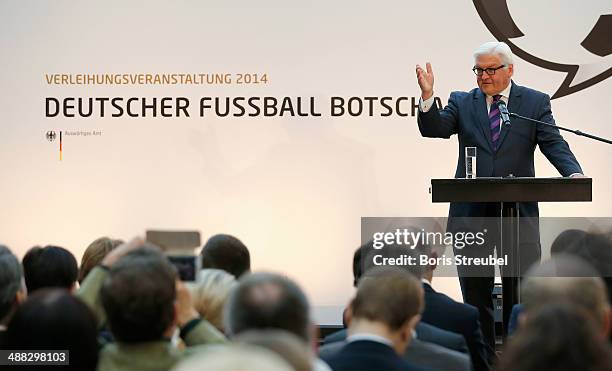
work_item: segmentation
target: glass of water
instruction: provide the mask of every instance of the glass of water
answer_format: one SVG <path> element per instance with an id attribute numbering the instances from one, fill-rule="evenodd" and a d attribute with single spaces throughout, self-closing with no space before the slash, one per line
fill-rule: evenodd
<path id="1" fill-rule="evenodd" d="M 476 169 L 477 163 L 476 165 L 477 155 L 477 147 L 465 147 L 465 169 L 466 179 L 471 179 L 476 178 Z"/>

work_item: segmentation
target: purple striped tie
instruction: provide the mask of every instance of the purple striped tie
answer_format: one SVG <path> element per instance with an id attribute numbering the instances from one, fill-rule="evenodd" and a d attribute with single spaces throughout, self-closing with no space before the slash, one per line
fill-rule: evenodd
<path id="1" fill-rule="evenodd" d="M 501 130 L 500 129 L 500 113 L 498 105 L 501 95 L 494 95 L 492 103 L 490 109 L 489 116 L 488 114 L 490 125 L 491 137 L 494 149 L 497 150 L 498 143 L 500 135 Z"/>

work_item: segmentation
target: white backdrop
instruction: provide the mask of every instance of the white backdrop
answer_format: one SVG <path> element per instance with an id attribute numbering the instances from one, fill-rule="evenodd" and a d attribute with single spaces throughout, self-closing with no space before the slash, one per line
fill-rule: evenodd
<path id="1" fill-rule="evenodd" d="M 79 258 L 89 242 L 102 235 L 127 239 L 150 228 L 201 230 L 204 238 L 223 231 L 240 237 L 251 250 L 254 268 L 284 272 L 298 281 L 306 290 L 322 322 L 337 321 L 339 317 L 323 317 L 322 307 L 341 308 L 352 294 L 351 258 L 359 242 L 360 216 L 445 216 L 448 205 L 430 203 L 429 178 L 452 177 L 456 162 L 457 140 L 425 139 L 419 136 L 415 117 L 265 118 L 160 118 L 150 119 L 44 118 L 44 97 L 133 96 L 187 96 L 195 104 L 200 96 L 316 96 L 321 103 L 333 96 L 419 96 L 413 66 L 431 61 L 436 75 L 435 92 L 445 103 L 450 91 L 474 88 L 472 50 L 480 44 L 494 39 L 470 1 L 286 1 L 240 1 L 226 2 L 188 1 L 95 2 L 77 1 L 18 1 L 0 2 L 0 47 L 3 62 L 0 97 L 2 132 L 0 199 L 0 240 L 21 256 L 34 244 L 55 244 L 69 248 Z M 558 63 L 610 65 L 610 57 L 595 57 L 579 45 L 600 15 L 612 13 L 610 1 L 576 2 L 508 0 L 509 10 L 525 37 L 514 41 L 531 53 Z M 172 73 L 268 73 L 268 85 L 187 86 L 58 86 L 45 83 L 44 73 Z M 564 135 L 587 175 L 594 177 L 592 204 L 547 204 L 540 207 L 543 216 L 609 216 L 612 204 L 611 147 L 582 138 Z M 608 79 L 585 90 L 552 101 L 557 123 L 612 138 L 608 105 L 612 82 Z M 545 69 L 516 58 L 515 81 L 553 95 L 566 74 Z M 45 140 L 47 130 L 101 130 L 100 137 L 64 137 L 63 161 L 58 161 L 57 144 Z M 538 176 L 559 176 L 539 152 L 536 167 Z M 436 280 L 438 288 L 458 297 L 456 279 Z"/>

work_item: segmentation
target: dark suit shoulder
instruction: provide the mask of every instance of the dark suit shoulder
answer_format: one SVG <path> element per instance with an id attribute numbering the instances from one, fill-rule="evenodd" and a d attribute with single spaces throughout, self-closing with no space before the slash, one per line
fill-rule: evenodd
<path id="1" fill-rule="evenodd" d="M 479 89 L 478 89 L 474 89 L 469 92 L 461 91 L 455 91 L 451 92 L 449 98 L 449 102 L 453 101 L 454 102 L 459 106 L 463 106 L 461 105 L 466 101 L 470 101 L 476 93 L 477 90 L 479 91 Z"/>
<path id="2" fill-rule="evenodd" d="M 518 85 L 513 82 L 510 94 L 516 96 L 521 96 L 527 101 L 536 103 L 536 101 L 538 105 L 544 104 L 544 102 L 550 102 L 550 96 L 543 92 L 527 87 Z"/>
<path id="3" fill-rule="evenodd" d="M 327 336 L 323 339 L 323 344 L 327 345 L 328 344 L 345 340 L 347 335 L 347 330 L 345 329 L 341 329 Z"/>
<path id="4" fill-rule="evenodd" d="M 417 338 L 412 340 L 405 354 L 405 359 L 413 364 L 429 368 L 433 370 L 442 370 L 469 371 L 471 368 L 471 363 L 469 355 L 448 349 L 436 344 L 422 341 Z"/>
<path id="5" fill-rule="evenodd" d="M 468 304 L 458 302 L 444 294 L 437 292 L 427 285 L 425 285 L 425 310 L 423 314 L 423 321 L 447 330 L 449 327 L 438 325 L 441 323 L 447 324 L 452 321 L 455 325 L 450 327 L 452 331 L 464 333 L 464 331 L 473 330 L 478 324 L 479 313 L 477 308 Z M 463 329 L 463 331 L 458 330 Z"/>
<path id="6" fill-rule="evenodd" d="M 456 309 L 460 311 L 460 313 L 464 313 L 467 315 L 471 315 L 476 318 L 478 316 L 478 312 L 477 308 L 469 304 L 458 302 L 453 299 L 447 295 L 436 291 L 428 285 L 424 285 L 425 295 L 433 300 L 438 301 L 447 305 L 451 306 Z"/>
<path id="7" fill-rule="evenodd" d="M 545 93 L 525 86 L 518 85 L 514 83 L 513 82 L 511 90 L 512 88 L 511 94 L 515 93 L 519 94 L 523 94 L 533 96 L 548 97 L 548 94 Z"/>
<path id="8" fill-rule="evenodd" d="M 330 358 L 334 356 L 347 344 L 346 341 L 336 341 L 331 343 L 322 346 L 318 348 L 318 354 L 320 358 L 326 361 Z"/>
<path id="9" fill-rule="evenodd" d="M 360 340 L 347 343 L 341 350 L 332 356 L 323 358 L 334 371 L 365 371 L 378 370 L 401 371 L 422 371 L 423 369 L 410 363 L 399 357 L 391 347 L 377 342 L 366 340 Z"/>
<path id="10" fill-rule="evenodd" d="M 440 328 L 422 321 L 416 325 L 417 337 L 424 341 L 437 344 L 449 349 L 455 350 L 464 353 L 468 353 L 467 345 L 464 336 L 460 334 L 446 330 Z"/>

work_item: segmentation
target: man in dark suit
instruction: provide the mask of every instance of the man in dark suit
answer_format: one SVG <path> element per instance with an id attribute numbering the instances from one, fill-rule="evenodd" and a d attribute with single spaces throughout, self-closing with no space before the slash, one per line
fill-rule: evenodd
<path id="1" fill-rule="evenodd" d="M 465 354 L 469 352 L 464 335 L 442 329 L 421 321 L 415 326 L 416 339 L 421 342 L 441 346 L 450 350 Z M 356 288 L 363 274 L 363 270 L 370 266 L 363 255 L 366 255 L 374 249 L 370 242 L 363 245 L 356 249 L 354 253 L 352 266 L 353 274 L 353 286 Z M 337 349 L 344 344 L 347 336 L 346 328 L 335 332 L 329 335 L 324 338 L 324 345 L 326 346 L 340 341 L 341 345 L 336 344 L 335 346 L 327 349 Z M 343 321 L 345 328 L 347 325 L 347 313 L 351 312 L 348 307 L 343 314 Z M 389 250 L 404 253 L 403 247 L 396 247 Z M 417 276 L 422 277 L 421 268 L 412 272 Z M 408 352 L 411 353 L 410 346 Z M 412 253 L 409 249 L 408 253 Z"/>
<path id="2" fill-rule="evenodd" d="M 414 277 L 410 273 L 396 269 L 375 269 L 360 281 L 356 295 L 351 304 L 351 318 L 347 340 L 347 344 L 338 352 L 324 359 L 334 371 L 361 371 L 382 370 L 395 371 L 418 370 L 419 368 L 405 361 L 402 357 L 411 340 L 414 328 L 419 319 L 423 304 L 423 292 L 420 282 Z"/>
<path id="3" fill-rule="evenodd" d="M 450 138 L 454 134 L 458 134 L 459 152 L 455 178 L 465 178 L 465 147 L 477 147 L 477 163 L 476 176 L 481 177 L 535 177 L 534 153 L 536 145 L 563 176 L 582 176 L 582 169 L 558 130 L 549 126 L 536 124 L 514 118 L 511 126 L 503 125 L 500 113 L 500 101 L 505 103 L 510 111 L 520 115 L 554 124 L 549 95 L 518 85 L 511 81 L 514 69 L 512 52 L 507 44 L 499 42 L 490 42 L 482 45 L 474 53 L 475 62 L 473 70 L 477 77 L 478 87 L 469 92 L 451 92 L 447 107 L 440 109 L 434 104 L 433 88 L 434 77 L 432 67 L 428 62 L 425 70 L 417 64 L 416 73 L 421 92 L 418 120 L 419 130 L 424 137 Z M 494 267 L 490 266 L 484 273 L 472 274 L 464 267 L 458 267 L 464 301 L 478 307 L 484 335 L 490 346 L 494 347 L 495 340 L 492 296 Z M 520 252 L 519 257 L 509 256 L 510 262 L 520 261 L 520 270 L 524 271 L 533 263 L 540 260 L 540 251 L 537 203 L 520 203 L 518 214 L 522 217 L 532 217 L 521 229 Z M 501 215 L 500 205 L 495 203 L 451 203 L 449 214 L 449 231 L 461 230 L 459 219 L 465 217 L 474 218 L 497 217 Z M 504 298 L 517 297 L 517 280 L 511 276 L 505 276 L 502 281 Z M 494 223 L 482 222 L 487 224 L 469 227 L 475 229 L 488 228 L 491 236 L 499 235 L 499 227 Z M 500 243 L 495 243 L 479 249 L 478 254 L 490 255 L 495 248 L 500 248 Z M 507 324 L 513 302 L 504 300 L 504 323 Z M 502 256 L 502 252 L 497 250 L 498 256 Z"/>
<path id="4" fill-rule="evenodd" d="M 441 329 L 423 322 L 419 322 L 415 328 L 418 339 L 429 343 L 433 343 L 461 353 L 468 353 L 467 345 L 463 335 Z M 371 241 L 356 249 L 354 253 L 352 265 L 353 277 L 353 286 L 356 288 L 364 272 L 364 268 L 368 268 L 369 264 L 366 264 L 364 255 L 373 249 Z M 338 331 L 325 337 L 324 342 L 325 345 L 335 342 L 346 340 L 346 324 L 347 326 L 346 318 L 347 308 L 344 313 L 343 318 L 344 329 Z"/>
<path id="5" fill-rule="evenodd" d="M 422 283 L 424 294 L 424 309 L 421 314 L 423 322 L 444 330 L 460 334 L 464 337 L 468 347 L 472 363 L 475 371 L 488 371 L 490 367 L 490 361 L 494 359 L 495 355 L 494 349 L 485 343 L 481 329 L 478 309 L 471 305 L 457 302 L 446 295 L 435 291 L 431 285 L 434 271 L 437 266 L 431 262 L 437 262 L 437 258 L 443 256 L 447 247 L 432 241 L 428 243 L 420 243 L 414 246 L 394 244 L 387 245 L 385 251 L 369 253 L 366 259 L 369 264 L 371 254 L 384 254 L 386 258 L 396 259 L 400 257 L 409 257 L 415 262 L 404 268 L 417 277 Z M 417 233 L 420 228 L 411 226 L 403 229 L 412 233 Z M 428 263 L 423 262 L 422 257 L 426 257 Z"/>

